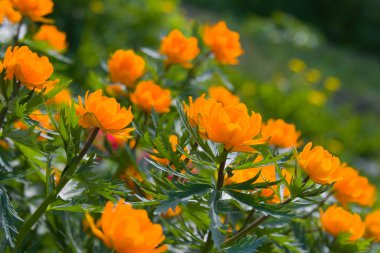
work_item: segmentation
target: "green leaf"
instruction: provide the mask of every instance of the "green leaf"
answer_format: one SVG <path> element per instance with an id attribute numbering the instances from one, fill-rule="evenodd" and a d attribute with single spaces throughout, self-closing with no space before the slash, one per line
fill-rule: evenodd
<path id="1" fill-rule="evenodd" d="M 289 151 L 279 156 L 272 158 L 267 158 L 262 160 L 258 162 L 242 164 L 232 168 L 235 170 L 241 170 L 245 169 L 252 168 L 262 167 L 274 164 L 275 163 L 281 163 L 282 160 L 286 161 L 290 159 L 293 155 L 293 151 Z"/>
<path id="2" fill-rule="evenodd" d="M 226 252 L 229 253 L 252 253 L 257 252 L 257 250 L 260 246 L 264 245 L 263 244 L 267 239 L 266 235 L 257 239 L 256 236 L 246 236 L 235 243 L 232 247 L 226 248 Z"/>

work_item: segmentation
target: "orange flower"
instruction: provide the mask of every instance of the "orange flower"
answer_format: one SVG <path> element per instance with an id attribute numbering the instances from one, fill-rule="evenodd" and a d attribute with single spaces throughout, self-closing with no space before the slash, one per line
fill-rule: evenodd
<path id="1" fill-rule="evenodd" d="M 352 214 L 340 207 L 334 205 L 327 208 L 326 212 L 320 211 L 320 219 L 323 229 L 331 234 L 335 236 L 345 232 L 351 234 L 350 239 L 351 241 L 355 241 L 363 236 L 365 231 L 365 223 L 361 219 L 361 217 L 357 214 Z"/>
<path id="2" fill-rule="evenodd" d="M 105 88 L 106 93 L 111 96 L 114 97 L 122 96 L 127 97 L 128 94 L 127 93 L 125 89 L 125 86 L 118 84 L 109 84 L 111 85 L 107 85 Z"/>
<path id="3" fill-rule="evenodd" d="M 181 213 L 182 209 L 178 206 L 176 206 L 175 209 L 171 208 L 169 208 L 167 212 L 165 214 L 161 215 L 166 218 L 169 218 L 177 216 Z"/>
<path id="4" fill-rule="evenodd" d="M 20 13 L 14 9 L 12 2 L 9 0 L 0 0 L 0 24 L 3 23 L 4 18 L 6 17 L 10 22 L 14 23 L 18 23 L 21 19 L 21 17 L 22 17 Z"/>
<path id="5" fill-rule="evenodd" d="M 337 173 L 343 179 L 334 184 L 335 193 L 335 197 L 345 206 L 349 203 L 355 203 L 364 206 L 372 206 L 374 203 L 376 195 L 376 187 L 370 184 L 367 178 L 359 175 L 359 172 L 353 168 L 343 164 L 339 169 Z"/>
<path id="6" fill-rule="evenodd" d="M 297 159 L 299 164 L 312 180 L 320 184 L 329 184 L 342 179 L 337 173 L 340 165 L 340 162 L 338 158 L 332 155 L 326 150 L 319 146 L 312 148 L 312 144 L 310 141 L 304 148 L 302 152 L 298 155 Z"/>
<path id="7" fill-rule="evenodd" d="M 54 127 L 50 120 L 50 118 L 48 114 L 45 114 L 40 111 L 41 110 L 37 110 L 33 112 L 28 116 L 31 118 L 31 119 L 37 121 L 42 128 L 37 128 L 37 130 L 42 131 L 44 130 L 42 129 L 54 130 Z"/>
<path id="8" fill-rule="evenodd" d="M 111 57 L 108 62 L 108 66 L 112 82 L 119 82 L 124 84 L 128 87 L 133 88 L 136 80 L 140 78 L 144 73 L 145 63 L 144 59 L 140 55 L 135 54 L 133 50 L 117 50 Z"/>
<path id="9" fill-rule="evenodd" d="M 373 238 L 375 242 L 380 242 L 380 210 L 375 210 L 377 211 L 372 212 L 367 215 L 365 219 L 366 231 L 366 237 Z"/>
<path id="10" fill-rule="evenodd" d="M 51 104 L 62 105 L 70 105 L 72 101 L 71 97 L 71 93 L 69 89 L 64 89 L 59 92 L 52 98 L 46 101 L 46 102 L 49 106 Z M 45 91 L 48 92 L 48 89 Z"/>
<path id="11" fill-rule="evenodd" d="M 52 25 L 42 25 L 39 30 L 34 36 L 34 40 L 45 41 L 50 46 L 59 51 L 63 51 L 67 48 L 66 37 L 66 33 L 59 31 L 56 26 Z"/>
<path id="12" fill-rule="evenodd" d="M 269 119 L 267 123 L 262 125 L 262 136 L 267 138 L 269 139 L 269 143 L 282 148 L 296 147 L 298 143 L 298 138 L 300 137 L 301 133 L 297 131 L 296 130 L 295 126 L 292 124 L 287 123 L 281 119 L 276 120 L 272 119 Z"/>
<path id="13" fill-rule="evenodd" d="M 48 58 L 46 56 L 40 57 L 35 53 L 34 53 L 26 46 L 19 47 L 15 46 L 12 51 L 12 47 L 8 47 L 7 51 L 6 51 L 3 64 L 6 69 L 6 74 L 5 79 L 9 80 L 13 80 L 14 78 L 19 81 L 29 89 L 34 89 L 40 91 L 48 86 L 55 84 L 59 80 L 52 81 L 48 81 L 49 77 L 53 74 L 54 69 Z"/>
<path id="14" fill-rule="evenodd" d="M 3 72 L 4 68 L 4 66 L 1 60 L 0 61 L 0 74 Z"/>
<path id="15" fill-rule="evenodd" d="M 156 112 L 161 113 L 169 112 L 170 108 L 171 100 L 171 93 L 169 89 L 163 89 L 152 81 L 141 81 L 136 87 L 135 92 L 130 95 L 131 101 L 138 106 L 144 110 L 149 112 L 154 108 Z"/>
<path id="16" fill-rule="evenodd" d="M 170 135 L 169 140 L 170 143 L 172 147 L 172 151 L 175 152 L 177 151 L 178 139 L 179 138 L 175 135 Z"/>
<path id="17" fill-rule="evenodd" d="M 106 246 L 113 249 L 118 253 L 159 253 L 167 250 L 167 245 L 159 246 L 165 238 L 161 225 L 152 223 L 148 216 L 148 214 L 145 210 L 133 209 L 129 203 L 124 203 L 124 199 L 120 199 L 115 208 L 112 202 L 108 201 L 100 219 L 100 227 L 96 226 L 93 218 L 86 212 L 86 219 L 93 233 L 104 242 Z"/>
<path id="18" fill-rule="evenodd" d="M 204 35 L 203 39 L 205 44 L 210 47 L 218 61 L 223 64 L 237 64 L 238 62 L 237 57 L 243 54 L 243 50 L 241 47 L 239 40 L 239 34 L 228 29 L 227 24 L 223 21 L 221 21 L 216 24 L 212 26 L 205 26 L 204 31 Z"/>
<path id="19" fill-rule="evenodd" d="M 276 174 L 276 170 L 274 165 L 270 165 L 262 167 L 254 168 L 250 168 L 242 170 L 234 170 L 232 177 L 226 179 L 227 184 L 234 183 L 241 183 L 251 179 L 256 176 L 261 169 L 260 177 L 253 183 L 272 182 L 277 181 Z M 261 190 L 260 194 L 261 196 L 271 198 L 269 202 L 272 203 L 280 203 L 280 198 L 273 192 L 277 190 L 277 185 L 275 185 L 270 188 L 265 188 Z M 289 184 L 292 176 L 289 172 L 282 168 L 282 174 Z M 284 186 L 283 196 L 285 200 L 290 196 L 290 192 L 288 188 Z M 262 156 L 258 156 L 254 162 L 258 162 L 264 158 Z"/>
<path id="20" fill-rule="evenodd" d="M 194 37 L 186 38 L 179 30 L 175 29 L 169 33 L 169 35 L 163 38 L 160 51 L 163 54 L 167 56 L 166 64 L 180 64 L 184 67 L 190 67 L 192 66 L 189 62 L 195 58 L 199 53 L 200 51 L 198 47 L 198 40 Z"/>
<path id="21" fill-rule="evenodd" d="M 140 173 L 135 167 L 131 166 L 130 166 L 124 170 L 120 176 L 119 176 L 121 180 L 125 181 L 129 188 L 135 190 L 135 184 L 132 179 L 134 179 L 140 182 L 141 182 L 144 180 Z"/>
<path id="22" fill-rule="evenodd" d="M 128 139 L 130 131 L 133 131 L 133 128 L 126 128 L 132 122 L 133 116 L 130 107 L 128 110 L 123 107 L 113 98 L 109 98 L 102 95 L 102 90 L 98 90 L 93 93 L 89 95 L 88 90 L 85 97 L 85 103 L 83 104 L 81 97 L 78 97 L 79 103 L 76 107 L 76 111 L 79 118 L 78 122 L 82 127 L 87 128 L 97 127 L 101 129 L 103 133 L 110 133 L 116 135 L 123 136 Z"/>
<path id="23" fill-rule="evenodd" d="M 223 106 L 239 104 L 240 102 L 240 98 L 232 94 L 230 91 L 223 87 L 219 86 L 214 86 L 210 88 L 209 88 L 208 92 L 211 98 L 215 99 L 217 102 L 222 103 Z"/>
<path id="24" fill-rule="evenodd" d="M 50 20 L 42 17 L 53 12 L 53 8 L 54 4 L 52 0 L 11 0 L 13 4 L 14 7 L 24 15 L 27 16 L 33 21 L 40 22 L 38 21 L 46 22 L 50 22 Z"/>
<path id="25" fill-rule="evenodd" d="M 246 106 L 242 103 L 234 105 L 230 105 L 225 107 L 212 98 L 207 100 L 202 96 L 193 103 L 192 99 L 190 99 L 190 106 L 185 105 L 185 110 L 188 116 L 190 124 L 198 126 L 198 130 L 202 137 L 206 138 L 215 142 L 224 144 L 226 149 L 231 149 L 234 151 L 250 151 L 254 150 L 250 146 L 264 143 L 265 139 L 254 139 L 260 133 L 262 120 L 259 113 L 252 112 L 252 116 L 249 116 Z"/>

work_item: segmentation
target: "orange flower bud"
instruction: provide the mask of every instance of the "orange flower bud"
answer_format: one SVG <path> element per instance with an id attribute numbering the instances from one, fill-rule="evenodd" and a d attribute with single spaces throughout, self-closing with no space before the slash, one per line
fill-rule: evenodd
<path id="1" fill-rule="evenodd" d="M 223 87 L 219 86 L 214 86 L 210 88 L 209 87 L 208 92 L 211 98 L 215 99 L 217 102 L 222 103 L 223 106 L 239 104 L 240 102 L 240 98 L 234 95 L 227 89 Z"/>
<path id="2" fill-rule="evenodd" d="M 159 224 L 153 224 L 149 218 L 148 214 L 145 210 L 133 209 L 130 203 L 124 203 L 124 199 L 120 199 L 115 208 L 112 202 L 108 201 L 106 205 L 101 217 L 99 226 L 96 226 L 93 218 L 86 212 L 86 219 L 94 235 L 101 239 L 107 247 L 114 249 L 118 253 L 143 253 L 147 252 L 158 253 L 163 252 L 167 250 L 167 245 L 159 246 L 165 238 L 163 234 L 162 226 Z"/>
<path id="3" fill-rule="evenodd" d="M 88 90 L 85 97 L 84 105 L 81 97 L 78 97 L 79 103 L 76 107 L 76 111 L 79 118 L 78 122 L 82 127 L 87 128 L 97 127 L 101 129 L 103 133 L 110 133 L 116 135 L 122 136 L 128 139 L 130 131 L 133 131 L 133 128 L 126 128 L 132 122 L 133 116 L 130 107 L 128 110 L 120 105 L 114 98 L 109 98 L 102 95 L 102 90 L 98 90 L 93 93 L 89 94 Z"/>
<path id="4" fill-rule="evenodd" d="M 225 64 L 237 64 L 238 62 L 237 57 L 243 54 L 243 50 L 241 47 L 239 39 L 240 35 L 236 32 L 229 30 L 225 22 L 221 21 L 216 24 L 212 26 L 205 26 L 204 31 L 204 35 L 203 39 L 205 44 L 210 47 L 216 58 L 220 63 Z"/>
<path id="5" fill-rule="evenodd" d="M 3 21 L 5 17 L 12 23 L 18 23 L 21 19 L 21 14 L 17 11 L 14 8 L 11 1 L 9 0 L 0 0 L 0 24 L 4 22 Z"/>
<path id="6" fill-rule="evenodd" d="M 272 182 L 277 181 L 276 174 L 276 170 L 274 165 L 270 165 L 262 167 L 254 168 L 250 168 L 242 170 L 234 170 L 232 177 L 226 179 L 226 184 L 235 183 L 241 183 L 251 179 L 256 176 L 261 169 L 260 177 L 253 183 Z M 277 190 L 277 184 L 269 188 L 265 188 L 260 191 L 260 196 L 271 198 L 269 202 L 272 203 L 280 203 L 280 198 L 273 192 Z M 286 170 L 282 168 L 282 174 L 288 183 L 291 181 L 292 175 Z M 290 192 L 288 188 L 284 186 L 284 190 L 282 193 L 285 200 L 290 196 Z M 260 162 L 263 158 L 262 156 L 258 156 L 254 162 Z"/>
<path id="7" fill-rule="evenodd" d="M 320 184 L 329 184 L 342 179 L 337 173 L 340 165 L 340 162 L 338 158 L 332 155 L 326 150 L 319 146 L 312 148 L 312 144 L 310 141 L 304 148 L 297 158 L 299 164 L 312 180 Z"/>
<path id="8" fill-rule="evenodd" d="M 133 50 L 117 50 L 111 57 L 108 62 L 108 66 L 112 82 L 119 82 L 124 84 L 128 87 L 132 88 L 137 79 L 138 79 L 144 74 L 145 62 L 143 58 L 139 55 L 135 54 Z"/>
<path id="9" fill-rule="evenodd" d="M 179 138 L 175 135 L 170 135 L 169 140 L 170 143 L 172 147 L 172 151 L 175 152 L 177 151 L 178 139 Z"/>
<path id="10" fill-rule="evenodd" d="M 47 42 L 48 45 L 59 51 L 63 51 L 67 48 L 66 37 L 66 33 L 59 31 L 56 26 L 52 25 L 42 25 L 39 29 L 39 31 L 33 36 L 34 40 L 43 41 Z"/>
<path id="11" fill-rule="evenodd" d="M 161 215 L 166 218 L 169 218 L 177 216 L 181 213 L 182 209 L 178 206 L 176 206 L 175 209 L 171 208 L 169 208 L 167 212 L 165 214 Z"/>
<path id="12" fill-rule="evenodd" d="M 194 37 L 186 38 L 179 30 L 175 29 L 169 33 L 169 35 L 163 38 L 160 51 L 162 54 L 167 55 L 166 64 L 180 64 L 184 67 L 190 67 L 192 66 L 189 62 L 195 58 L 199 53 L 200 51 L 198 47 L 198 40 Z"/>
<path id="13" fill-rule="evenodd" d="M 156 112 L 161 113 L 169 112 L 171 103 L 171 93 L 169 89 L 163 89 L 152 81 L 141 81 L 136 87 L 135 92 L 130 95 L 131 101 L 138 106 L 149 113 L 153 107 Z"/>
<path id="14" fill-rule="evenodd" d="M 355 241 L 363 236 L 365 231 L 365 224 L 361 218 L 358 214 L 352 214 L 340 207 L 334 205 L 327 208 L 326 212 L 320 211 L 320 219 L 323 229 L 331 234 L 335 236 L 345 232 L 351 234 L 350 239 L 351 241 Z"/>
<path id="15" fill-rule="evenodd" d="M 261 132 L 263 137 L 267 137 L 269 139 L 268 143 L 283 148 L 296 147 L 298 143 L 298 139 L 302 133 L 296 131 L 295 125 L 287 123 L 281 119 L 275 120 L 270 118 L 267 123 L 262 125 L 262 132 Z"/>
<path id="16" fill-rule="evenodd" d="M 252 116 L 249 116 L 246 106 L 242 103 L 234 105 L 230 105 L 225 107 L 212 98 L 207 100 L 202 96 L 193 103 L 192 99 L 190 99 L 190 105 L 185 105 L 185 110 L 187 114 L 190 124 L 194 125 L 198 125 L 199 132 L 203 137 L 216 142 L 224 144 L 226 149 L 231 149 L 234 151 L 250 151 L 254 150 L 249 146 L 265 143 L 265 139 L 253 139 L 260 134 L 262 119 L 259 113 L 252 112 Z"/>
<path id="17" fill-rule="evenodd" d="M 376 187 L 368 182 L 368 180 L 366 177 L 360 176 L 358 171 L 351 167 L 349 167 L 344 163 L 337 172 L 338 176 L 342 178 L 342 180 L 335 183 L 334 186 L 335 192 L 335 196 L 343 205 L 347 205 L 349 203 L 355 203 L 364 206 L 372 206 L 374 203 L 376 195 Z"/>
<path id="18" fill-rule="evenodd" d="M 32 21 L 40 21 L 47 22 L 51 20 L 44 18 L 42 17 L 53 12 L 53 8 L 54 4 L 52 0 L 11 0 L 13 4 L 14 7 L 22 14 L 29 17 Z"/>
<path id="19" fill-rule="evenodd" d="M 35 53 L 30 50 L 27 46 L 17 47 L 17 46 L 12 49 L 12 47 L 8 47 L 7 51 L 6 51 L 3 64 L 6 69 L 6 74 L 5 79 L 9 80 L 13 80 L 14 78 L 19 81 L 29 89 L 34 89 L 39 91 L 47 87 L 47 86 L 55 84 L 59 80 L 52 81 L 48 81 L 49 77 L 53 74 L 54 69 L 48 58 L 46 56 L 40 57 Z"/>
<path id="20" fill-rule="evenodd" d="M 365 219 L 366 231 L 366 237 L 371 238 L 373 238 L 375 242 L 380 242 L 380 210 L 375 210 L 377 211 L 372 212 L 367 215 Z"/>

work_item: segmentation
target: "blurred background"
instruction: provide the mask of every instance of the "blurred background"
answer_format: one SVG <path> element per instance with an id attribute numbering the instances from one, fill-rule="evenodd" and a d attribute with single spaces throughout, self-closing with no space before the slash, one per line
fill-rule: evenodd
<path id="1" fill-rule="evenodd" d="M 228 80 L 235 86 L 235 91 L 250 108 L 261 113 L 265 119 L 272 118 L 283 118 L 287 121 L 295 124 L 302 133 L 305 142 L 312 140 L 316 144 L 323 146 L 370 177 L 374 183 L 380 186 L 380 14 L 380 1 L 370 0 L 355 1 L 349 0 L 336 1 L 322 0 L 301 1 L 297 0 L 221 0 L 217 1 L 195 0 L 80 0 L 56 1 L 54 16 L 60 29 L 67 32 L 70 48 L 66 55 L 76 63 L 63 70 L 75 78 L 73 87 L 78 89 L 91 87 L 97 81 L 93 73 L 102 73 L 108 57 L 116 50 L 122 48 L 132 48 L 137 50 L 142 47 L 157 49 L 161 38 L 174 28 L 179 28 L 189 35 L 203 24 L 225 20 L 230 28 L 240 33 L 245 53 L 240 59 L 240 65 L 223 68 L 228 74 Z"/>

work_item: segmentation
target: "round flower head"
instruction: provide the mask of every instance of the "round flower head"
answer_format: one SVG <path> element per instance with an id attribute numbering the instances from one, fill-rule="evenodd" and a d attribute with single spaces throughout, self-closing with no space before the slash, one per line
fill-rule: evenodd
<path id="1" fill-rule="evenodd" d="M 161 225 L 152 223 L 145 210 L 133 209 L 130 204 L 125 204 L 123 199 L 121 199 L 114 208 L 113 202 L 107 202 L 106 206 L 98 223 L 100 226 L 96 225 L 93 218 L 86 212 L 86 219 L 94 235 L 101 239 L 107 247 L 114 249 L 118 253 L 158 253 L 166 251 L 167 245 L 159 246 L 165 238 Z"/>
<path id="2" fill-rule="evenodd" d="M 43 41 L 47 42 L 48 45 L 59 51 L 63 51 L 67 48 L 66 37 L 66 33 L 59 31 L 56 26 L 52 25 L 42 25 L 39 29 L 39 31 L 33 36 L 34 40 Z"/>
<path id="3" fill-rule="evenodd" d="M 217 101 L 217 102 L 222 103 L 223 106 L 238 104 L 240 103 L 240 98 L 231 93 L 230 91 L 223 87 L 219 86 L 214 86 L 208 89 L 209 96 Z"/>
<path id="4" fill-rule="evenodd" d="M 153 107 L 156 112 L 161 113 L 169 112 L 171 103 L 171 92 L 167 89 L 163 89 L 152 81 L 140 81 L 136 87 L 135 91 L 130 96 L 132 102 L 144 110 L 150 112 Z"/>
<path id="5" fill-rule="evenodd" d="M 337 172 L 340 166 L 340 162 L 338 158 L 332 155 L 326 150 L 319 146 L 312 148 L 312 144 L 310 141 L 304 148 L 302 152 L 298 155 L 297 159 L 299 164 L 302 168 L 314 182 L 321 184 L 330 184 L 341 179 Z"/>
<path id="6" fill-rule="evenodd" d="M 12 23 L 17 23 L 21 20 L 21 16 L 22 17 L 20 13 L 14 9 L 12 2 L 9 0 L 0 0 L 0 24 L 2 24 L 5 17 L 6 18 Z"/>
<path id="7" fill-rule="evenodd" d="M 34 89 L 39 91 L 47 87 L 52 85 L 58 81 L 47 81 L 53 73 L 54 69 L 48 58 L 46 56 L 40 57 L 35 53 L 30 50 L 27 46 L 17 47 L 17 46 L 12 49 L 12 47 L 8 47 L 6 51 L 3 64 L 6 69 L 5 79 L 10 80 L 16 79 L 29 89 Z"/>
<path id="8" fill-rule="evenodd" d="M 359 239 L 364 235 L 365 229 L 365 225 L 361 218 L 358 214 L 352 214 L 340 207 L 334 206 L 330 206 L 324 213 L 321 209 L 320 218 L 321 223 L 323 229 L 329 233 L 335 236 L 339 235 L 341 233 L 348 233 L 351 235 L 349 239 L 352 241 Z"/>
<path id="9" fill-rule="evenodd" d="M 144 74 L 145 62 L 143 58 L 139 55 L 135 54 L 133 50 L 117 50 L 111 57 L 108 62 L 108 66 L 112 82 L 117 82 L 122 83 L 131 88 L 134 87 L 136 80 L 140 78 Z"/>
<path id="10" fill-rule="evenodd" d="M 298 138 L 301 136 L 300 132 L 296 131 L 295 125 L 287 123 L 281 119 L 276 120 L 272 119 L 269 119 L 267 123 L 262 125 L 262 132 L 261 132 L 263 137 L 267 137 L 269 139 L 268 143 L 283 148 L 288 148 L 297 146 L 298 142 Z"/>
<path id="11" fill-rule="evenodd" d="M 241 47 L 239 39 L 239 34 L 228 29 L 227 24 L 223 21 L 221 21 L 216 24 L 212 26 L 206 26 L 204 29 L 204 34 L 203 39 L 205 44 L 210 47 L 216 58 L 220 63 L 225 64 L 237 64 L 238 62 L 237 57 L 243 54 L 243 50 Z"/>
<path id="12" fill-rule="evenodd" d="M 370 184 L 367 178 L 359 175 L 358 171 L 344 164 L 339 168 L 337 174 L 343 179 L 334 184 L 335 196 L 339 202 L 346 206 L 349 203 L 355 203 L 364 206 L 371 206 L 374 204 L 376 193 L 376 187 Z"/>
<path id="13" fill-rule="evenodd" d="M 130 107 L 128 110 L 120 105 L 114 98 L 109 98 L 102 95 L 102 90 L 98 90 L 93 93 L 89 94 L 87 90 L 84 103 L 82 102 L 82 98 L 78 96 L 79 103 L 76 107 L 76 111 L 79 118 L 78 122 L 82 127 L 87 128 L 91 128 L 96 127 L 101 129 L 103 133 L 109 133 L 120 136 L 129 137 L 129 133 L 134 129 L 126 127 L 132 122 L 133 116 Z"/>
<path id="14" fill-rule="evenodd" d="M 166 64 L 180 64 L 185 67 L 191 67 L 190 61 L 194 59 L 199 53 L 200 51 L 198 47 L 198 40 L 194 37 L 186 38 L 179 30 L 175 29 L 176 30 L 171 31 L 168 36 L 164 37 L 161 44 L 160 52 L 167 56 Z"/>
<path id="15" fill-rule="evenodd" d="M 380 210 L 375 210 L 377 211 L 372 212 L 367 215 L 365 219 L 366 231 L 366 237 L 373 238 L 375 242 L 380 242 Z"/>
<path id="16" fill-rule="evenodd" d="M 220 103 L 213 99 L 204 100 L 204 97 L 200 97 L 193 103 L 192 99 L 190 99 L 190 106 L 185 105 L 185 110 L 188 116 L 190 124 L 196 124 L 200 133 L 203 137 L 216 142 L 224 144 L 225 148 L 235 151 L 252 151 L 251 145 L 256 145 L 264 143 L 265 139 L 254 139 L 260 132 L 262 120 L 260 114 L 252 112 L 252 116 L 249 116 L 246 106 L 242 103 L 234 105 L 230 105 L 225 107 Z"/>
<path id="17" fill-rule="evenodd" d="M 260 177 L 253 183 L 273 182 L 277 181 L 276 174 L 276 170 L 274 165 L 270 165 L 262 167 L 255 168 L 251 168 L 240 170 L 233 170 L 233 176 L 227 179 L 227 183 L 242 183 L 255 177 L 261 169 Z M 269 188 L 265 188 L 260 191 L 260 195 L 263 197 L 271 198 L 269 202 L 272 203 L 280 203 L 280 198 L 273 192 L 277 190 L 277 185 L 274 185 Z M 292 177 L 290 173 L 283 168 L 282 174 L 287 182 L 289 183 Z M 284 199 L 288 198 L 290 196 L 290 192 L 288 188 L 284 186 L 284 191 L 282 192 Z M 260 155 L 255 160 L 256 163 L 263 159 Z"/>
<path id="18" fill-rule="evenodd" d="M 42 17 L 49 14 L 53 12 L 53 8 L 54 4 L 52 0 L 11 0 L 13 4 L 14 7 L 23 15 L 27 16 L 33 21 L 39 22 L 41 21 L 43 22 L 47 22 L 51 20 Z"/>

